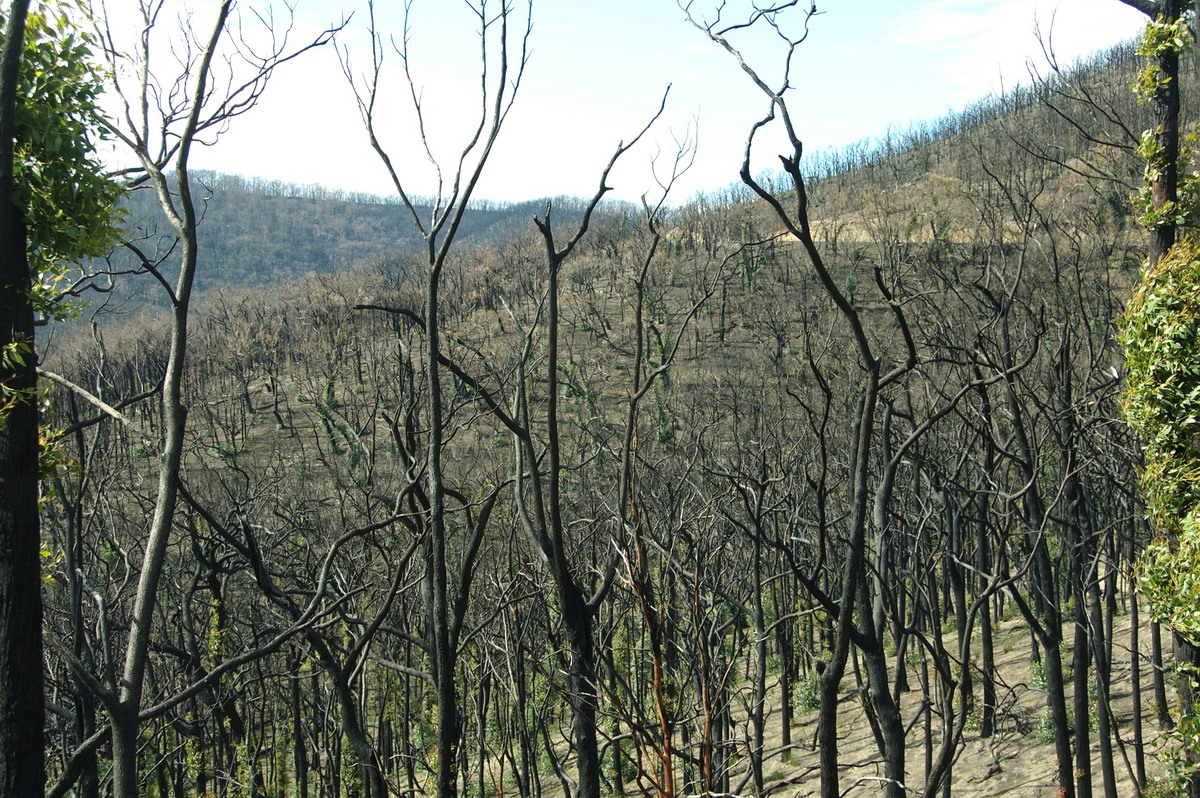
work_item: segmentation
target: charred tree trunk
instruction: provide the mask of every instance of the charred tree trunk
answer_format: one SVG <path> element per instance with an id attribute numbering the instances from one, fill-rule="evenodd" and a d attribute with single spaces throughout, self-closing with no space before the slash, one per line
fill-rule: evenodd
<path id="1" fill-rule="evenodd" d="M 1177 673 L 1177 687 L 1180 698 L 1179 708 L 1181 720 L 1186 719 L 1195 724 L 1200 713 L 1200 690 L 1196 686 L 1200 679 L 1200 647 L 1193 644 L 1179 634 L 1174 634 L 1175 665 Z M 1193 746 L 1186 751 L 1187 760 L 1193 767 L 1187 782 L 1188 798 L 1200 798 L 1200 752 Z"/>
<path id="2" fill-rule="evenodd" d="M 1139 793 L 1146 785 L 1146 763 L 1144 745 L 1142 699 L 1143 692 L 1141 680 L 1142 660 L 1140 637 L 1140 610 L 1137 596 L 1132 596 L 1130 602 L 1130 639 L 1129 643 L 1131 667 L 1131 703 L 1133 708 L 1132 727 L 1134 755 L 1134 777 Z"/>
<path id="3" fill-rule="evenodd" d="M 1165 681 L 1165 667 L 1163 657 L 1162 635 L 1161 626 L 1158 622 L 1151 620 L 1151 654 L 1152 680 L 1154 699 L 1157 710 L 1157 722 L 1160 730 L 1169 730 L 1175 728 L 1175 723 L 1168 708 Z"/>
<path id="4" fill-rule="evenodd" d="M 13 159 L 16 95 L 28 0 L 14 0 L 9 10 L 0 71 L 0 351 L 4 352 L 0 368 L 0 457 L 0 795 L 40 795 L 45 788 L 40 529 L 38 502 L 38 419 L 34 346 L 34 315 L 30 295 L 31 280 L 24 221 L 20 210 L 13 205 Z"/>

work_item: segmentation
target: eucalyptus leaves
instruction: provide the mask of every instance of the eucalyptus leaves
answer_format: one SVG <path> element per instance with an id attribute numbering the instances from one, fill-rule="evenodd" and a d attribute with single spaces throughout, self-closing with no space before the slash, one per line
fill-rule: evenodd
<path id="1" fill-rule="evenodd" d="M 1160 537 L 1148 547 L 1142 558 L 1139 582 L 1155 617 L 1195 641 L 1200 641 L 1200 237 L 1190 232 L 1157 263 L 1148 267 L 1128 306 L 1118 335 L 1126 354 L 1128 381 L 1124 405 L 1125 419 L 1145 441 L 1145 462 L 1141 475 L 1142 488 Z"/>

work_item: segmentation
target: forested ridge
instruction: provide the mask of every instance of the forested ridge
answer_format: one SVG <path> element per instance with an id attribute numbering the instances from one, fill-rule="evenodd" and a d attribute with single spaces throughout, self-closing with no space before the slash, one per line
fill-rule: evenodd
<path id="1" fill-rule="evenodd" d="M 1127 46 L 884 142 L 788 161 L 769 181 L 687 199 L 650 195 L 643 207 L 567 198 L 506 205 L 382 201 L 231 176 L 160 168 L 127 205 L 137 248 L 101 265 L 88 310 L 42 333 L 46 440 L 54 446 L 42 497 L 49 795 L 330 796 L 829 795 L 927 795 L 1176 795 L 1183 759 L 1167 730 L 1188 727 L 1171 689 L 1173 645 L 1133 592 L 1139 555 L 1155 535 L 1136 486 L 1141 447 L 1120 416 L 1122 358 L 1114 332 L 1148 250 L 1130 198 L 1144 182 L 1138 142 L 1153 123 L 1129 89 L 1142 60 Z M 193 234 L 153 219 L 164 195 L 200 208 Z M 175 505 L 159 523 L 172 440 L 176 443 Z M 145 636 L 139 691 L 128 693 L 138 633 Z M 195 279 L 180 287 L 194 249 Z"/>
<path id="2" fill-rule="evenodd" d="M 418 232 L 398 201 L 376 196 L 205 171 L 191 172 L 192 189 L 202 201 L 203 222 L 198 227 L 200 243 L 212 265 L 196 276 L 196 292 L 202 296 L 216 289 L 233 290 L 252 288 L 272 290 L 306 275 L 348 271 L 379 261 L 401 262 L 421 246 Z M 475 202 L 465 217 L 460 236 L 463 242 L 500 241 L 522 226 L 545 205 L 545 199 L 518 203 Z M 131 192 L 124 203 L 127 227 L 140 246 L 151 251 L 172 246 L 173 237 L 156 217 L 160 212 L 158 200 L 151 191 L 144 189 Z M 109 304 L 163 304 L 166 298 L 147 288 L 143 281 L 129 278 L 112 283 L 115 294 Z M 117 250 L 105 265 L 108 270 L 135 273 L 139 265 L 134 254 Z M 570 214 L 579 200 L 557 197 L 555 206 Z M 428 217 L 432 210 L 429 200 L 418 200 L 418 212 Z"/>

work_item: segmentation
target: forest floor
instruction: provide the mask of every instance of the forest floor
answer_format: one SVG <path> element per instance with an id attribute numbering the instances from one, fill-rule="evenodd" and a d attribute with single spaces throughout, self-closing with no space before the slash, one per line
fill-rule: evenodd
<path id="1" fill-rule="evenodd" d="M 1052 798 L 1057 795 L 1054 725 L 1045 722 L 1045 691 L 1037 687 L 1038 681 L 1030 657 L 1032 642 L 1026 624 L 1020 619 L 1006 621 L 998 627 L 995 645 L 998 703 L 997 732 L 989 739 L 980 739 L 978 724 L 967 723 L 962 750 L 953 766 L 951 795 L 955 798 L 990 798 L 997 796 Z M 843 701 L 839 717 L 839 757 L 844 764 L 840 778 L 843 797 L 879 795 L 883 768 L 867 718 L 857 697 L 850 692 Z M 1128 613 L 1119 615 L 1114 622 L 1111 697 L 1118 739 L 1113 748 L 1119 795 L 1135 796 L 1132 775 L 1134 758 Z M 790 798 L 819 794 L 818 753 L 811 748 L 816 733 L 817 711 L 797 715 L 792 730 L 793 744 L 800 744 L 786 763 L 781 756 L 763 765 L 768 795 Z M 1141 632 L 1142 664 L 1140 672 L 1143 695 L 1142 717 L 1148 775 L 1152 778 L 1163 773 L 1160 735 L 1152 706 L 1152 667 L 1149 660 L 1149 627 L 1144 623 Z M 923 717 L 909 730 L 906 757 L 909 787 L 918 795 L 924 783 L 925 737 Z M 920 709 L 919 689 L 904 695 L 902 715 L 907 724 Z M 1095 794 L 1103 794 L 1095 730 L 1092 734 L 1092 778 Z M 780 740 L 779 713 L 773 712 L 767 751 L 777 750 Z M 1070 629 L 1065 627 L 1064 667 L 1070 667 Z M 939 720 L 934 716 L 932 726 L 935 750 L 940 734 Z M 846 681 L 847 689 L 854 690 L 855 677 L 849 672 Z M 919 687 L 916 673 L 910 673 L 912 687 Z M 1168 700 L 1173 699 L 1173 691 L 1168 683 Z"/>
<path id="2" fill-rule="evenodd" d="M 960 752 L 952 767 L 950 795 L 956 798 L 1055 798 L 1057 791 L 1057 766 L 1054 742 L 1056 730 L 1047 720 L 1046 696 L 1031 660 L 1032 640 L 1024 620 L 1017 618 L 996 625 L 995 660 L 997 675 L 997 729 L 991 738 L 981 739 L 978 721 L 967 723 Z M 769 755 L 764 765 L 765 794 L 774 798 L 798 798 L 819 795 L 818 753 L 814 747 L 818 715 L 816 710 L 796 714 L 792 726 L 792 749 L 783 754 L 778 691 L 771 696 L 765 748 Z M 883 765 L 858 693 L 852 666 L 845 679 L 839 714 L 839 758 L 842 763 L 840 783 L 843 798 L 864 798 L 881 794 Z M 1116 723 L 1114 754 L 1118 796 L 1134 796 L 1133 777 L 1134 759 L 1132 686 L 1128 612 L 1122 612 L 1114 619 L 1112 656 L 1111 703 Z M 941 731 L 938 717 L 926 715 L 912 722 L 920 710 L 919 672 L 909 668 L 911 690 L 902 697 L 902 718 L 910 725 L 906 758 L 908 792 L 919 796 L 924 786 L 927 717 L 935 755 Z M 1141 632 L 1142 721 L 1147 775 L 1151 781 L 1164 773 L 1163 753 L 1164 737 L 1157 724 L 1153 693 L 1149 624 L 1143 622 Z M 1095 795 L 1104 794 L 1095 728 L 1091 733 L 1092 782 Z M 1070 625 L 1064 626 L 1063 658 L 1068 680 L 1067 712 L 1071 713 L 1070 662 Z M 743 796 L 754 793 L 747 771 L 731 778 L 730 789 Z M 543 782 L 543 796 L 561 796 L 562 786 L 553 777 Z M 637 785 L 626 784 L 626 795 L 640 794 Z M 1174 691 L 1168 678 L 1167 701 L 1174 701 Z M 975 685 L 976 702 L 981 701 L 979 684 Z M 1170 650 L 1169 638 L 1164 634 L 1164 649 Z M 744 721 L 737 732 L 749 734 Z"/>

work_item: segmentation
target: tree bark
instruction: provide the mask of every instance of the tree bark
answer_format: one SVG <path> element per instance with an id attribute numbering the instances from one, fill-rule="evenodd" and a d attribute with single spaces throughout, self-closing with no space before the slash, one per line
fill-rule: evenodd
<path id="1" fill-rule="evenodd" d="M 1175 723 L 1170 713 L 1167 700 L 1165 681 L 1165 669 L 1162 651 L 1162 626 L 1156 621 L 1151 621 L 1151 659 L 1154 700 L 1157 710 L 1157 724 L 1161 730 L 1169 730 L 1175 728 Z"/>
<path id="2" fill-rule="evenodd" d="M 442 458 L 444 450 L 444 414 L 441 379 L 440 348 L 440 315 L 439 296 L 441 277 L 440 262 L 433 259 L 426 292 L 426 378 L 429 433 L 427 448 L 427 487 L 429 506 L 429 550 L 427 584 L 430 600 L 430 639 L 438 713 L 437 736 L 436 790 L 439 798 L 454 798 L 457 794 L 457 768 L 461 721 L 455 676 L 457 653 L 452 645 L 446 545 L 445 492 L 442 470 Z"/>
<path id="3" fill-rule="evenodd" d="M 1131 665 L 1131 702 L 1133 709 L 1132 726 L 1136 786 L 1139 792 L 1146 786 L 1146 764 L 1144 746 L 1141 673 L 1142 659 L 1140 640 L 1140 612 L 1137 596 L 1132 596 L 1130 603 L 1130 640 L 1129 644 Z"/>
<path id="4" fill-rule="evenodd" d="M 14 148 L 16 95 L 28 0 L 14 0 L 9 10 L 0 71 L 0 350 L 5 354 L 0 363 L 0 404 L 9 406 L 0 419 L 0 795 L 40 795 L 45 786 L 40 535 L 38 508 L 38 423 L 34 345 L 34 315 L 29 293 L 31 280 L 23 213 L 14 206 Z"/>
<path id="5" fill-rule="evenodd" d="M 1155 65 L 1159 72 L 1160 86 L 1151 99 L 1154 125 L 1153 131 L 1159 151 L 1154 178 L 1150 181 L 1151 209 L 1157 211 L 1177 200 L 1178 170 L 1180 151 L 1179 124 L 1180 109 L 1179 54 L 1170 49 L 1155 56 Z M 1182 0 L 1120 0 L 1126 4 L 1141 11 L 1152 19 L 1168 24 L 1176 22 L 1182 14 Z M 1151 237 L 1150 264 L 1158 263 L 1176 241 L 1177 225 L 1169 220 L 1161 220 L 1150 228 Z"/>
<path id="6" fill-rule="evenodd" d="M 1181 720 L 1187 719 L 1194 723 L 1200 723 L 1197 719 L 1200 715 L 1196 709 L 1200 700 L 1200 690 L 1196 686 L 1200 681 L 1200 647 L 1193 644 L 1179 634 L 1174 634 L 1175 665 L 1177 676 L 1177 687 L 1180 699 L 1179 709 Z M 1200 798 L 1200 752 L 1193 747 L 1185 748 L 1185 756 L 1193 768 L 1187 783 L 1187 798 Z"/>

